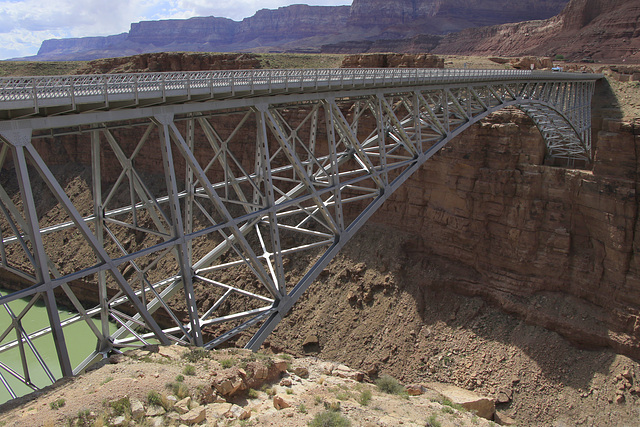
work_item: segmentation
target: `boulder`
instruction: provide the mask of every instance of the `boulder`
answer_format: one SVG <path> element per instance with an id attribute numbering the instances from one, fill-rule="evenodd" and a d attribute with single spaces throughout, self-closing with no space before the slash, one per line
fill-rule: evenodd
<path id="1" fill-rule="evenodd" d="M 294 374 L 301 378 L 308 378 L 309 374 L 309 370 L 307 368 L 303 367 L 294 367 L 292 373 Z"/>
<path id="2" fill-rule="evenodd" d="M 478 416 L 492 421 L 495 411 L 495 405 L 494 400 L 471 391 L 447 384 L 433 383 L 426 383 L 426 387 L 435 391 L 448 399 L 453 403 L 463 406 L 466 410 L 474 412 Z"/>
<path id="3" fill-rule="evenodd" d="M 240 420 L 244 420 L 250 418 L 251 414 L 251 412 L 242 407 L 238 405 L 234 404 L 229 409 L 225 415 L 225 417 L 230 418 L 234 418 Z"/>
<path id="4" fill-rule="evenodd" d="M 507 426 L 516 424 L 516 422 L 514 419 L 499 411 L 496 411 L 494 415 L 494 422 L 499 425 Z"/>
<path id="5" fill-rule="evenodd" d="M 203 406 L 198 406 L 186 413 L 180 416 L 180 421 L 188 425 L 200 423 L 206 419 L 206 408 Z"/>
<path id="6" fill-rule="evenodd" d="M 131 397 L 130 402 L 131 414 L 134 419 L 139 419 L 145 416 L 145 410 L 144 406 L 140 400 Z"/>
<path id="7" fill-rule="evenodd" d="M 273 403 L 274 407 L 278 410 L 291 407 L 291 404 L 285 400 L 282 396 L 276 395 L 273 399 Z"/>
<path id="8" fill-rule="evenodd" d="M 179 413 L 181 414 L 185 414 L 190 411 L 191 400 L 190 396 L 185 398 L 177 402 L 174 406 L 174 410 Z"/>

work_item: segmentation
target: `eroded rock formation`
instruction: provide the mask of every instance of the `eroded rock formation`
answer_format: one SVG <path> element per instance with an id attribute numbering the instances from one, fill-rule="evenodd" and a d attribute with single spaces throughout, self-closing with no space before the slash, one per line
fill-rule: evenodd
<path id="1" fill-rule="evenodd" d="M 446 36 L 433 53 L 517 56 L 518 55 L 536 55 L 547 56 L 562 55 L 567 58 L 577 60 L 585 58 L 602 61 L 613 60 L 640 61 L 640 29 L 638 25 L 640 18 L 640 4 L 633 0 L 572 0 L 559 15 L 546 20 L 525 22 L 464 30 L 459 33 Z"/>
<path id="2" fill-rule="evenodd" d="M 350 55 L 345 57 L 341 65 L 342 68 L 444 68 L 444 59 L 435 55 L 425 54 L 367 54 L 365 55 Z"/>

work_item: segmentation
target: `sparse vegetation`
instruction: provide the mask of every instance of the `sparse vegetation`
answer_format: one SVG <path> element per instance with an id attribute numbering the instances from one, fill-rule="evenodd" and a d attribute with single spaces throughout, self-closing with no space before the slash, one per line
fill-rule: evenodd
<path id="1" fill-rule="evenodd" d="M 255 389 L 249 388 L 247 392 L 247 397 L 253 399 L 257 398 L 258 397 L 258 393 Z"/>
<path id="2" fill-rule="evenodd" d="M 50 403 L 49 404 L 49 405 L 52 410 L 56 410 L 61 408 L 65 406 L 66 402 L 64 398 L 60 398 Z"/>
<path id="3" fill-rule="evenodd" d="M 166 384 L 166 388 L 170 390 L 174 395 L 180 399 L 182 399 L 190 395 L 188 387 L 182 382 L 181 382 L 175 381 L 177 382 L 168 383 Z"/>
<path id="4" fill-rule="evenodd" d="M 153 390 L 147 394 L 147 401 L 150 405 L 157 406 L 164 406 L 163 403 L 162 396 L 157 391 Z"/>
<path id="5" fill-rule="evenodd" d="M 336 398 L 339 400 L 343 401 L 348 400 L 351 396 L 351 394 L 347 392 L 343 391 L 336 393 Z"/>
<path id="6" fill-rule="evenodd" d="M 330 411 L 339 412 L 341 409 L 341 405 L 340 401 L 326 402 L 327 401 L 323 402 L 325 409 Z"/>
<path id="7" fill-rule="evenodd" d="M 63 75 L 70 75 L 75 73 L 87 63 L 83 61 L 63 61 L 49 62 L 45 61 L 41 62 L 27 61 L 0 61 L 0 77 L 15 76 L 40 76 Z"/>
<path id="8" fill-rule="evenodd" d="M 209 351 L 201 348 L 195 348 L 193 349 L 192 349 L 188 352 L 183 354 L 182 358 L 191 363 L 195 363 L 201 360 L 209 357 Z"/>
<path id="9" fill-rule="evenodd" d="M 350 420 L 346 418 L 337 412 L 332 410 L 328 410 L 317 414 L 309 424 L 310 427 L 346 427 L 351 426 Z"/>
<path id="10" fill-rule="evenodd" d="M 451 400 L 445 397 L 440 403 L 446 407 L 449 407 L 459 411 L 465 411 L 465 409 L 462 405 L 453 403 Z"/>
<path id="11" fill-rule="evenodd" d="M 374 382 L 380 391 L 389 394 L 401 395 L 406 393 L 404 387 L 394 378 L 388 375 L 383 375 Z"/>
<path id="12" fill-rule="evenodd" d="M 435 414 L 431 414 L 427 420 L 425 427 L 441 427 L 441 423 L 437 420 L 437 416 Z"/>
<path id="13" fill-rule="evenodd" d="M 306 414 L 308 411 L 306 407 L 307 406 L 303 404 L 305 403 L 301 403 L 298 407 L 298 411 L 301 413 Z"/>
<path id="14" fill-rule="evenodd" d="M 220 360 L 220 363 L 222 367 L 226 369 L 231 367 L 235 365 L 235 360 L 230 358 L 228 359 L 224 359 Z"/>
<path id="15" fill-rule="evenodd" d="M 103 385 L 113 380 L 114 378 L 111 376 L 106 377 L 100 384 Z"/>
<path id="16" fill-rule="evenodd" d="M 74 421 L 73 425 L 75 426 L 84 427 L 92 426 L 93 424 L 91 418 L 91 414 L 90 410 L 86 409 L 78 412 L 77 417 Z"/>
<path id="17" fill-rule="evenodd" d="M 367 389 L 361 392 L 360 395 L 357 400 L 362 406 L 368 406 L 372 398 L 372 394 L 371 390 Z"/>
<path id="18" fill-rule="evenodd" d="M 175 380 L 176 382 L 180 382 L 180 383 L 184 381 L 184 376 L 181 374 L 180 374 L 176 376 Z"/>
<path id="19" fill-rule="evenodd" d="M 129 413 L 131 409 L 130 401 L 128 395 L 117 400 L 110 402 L 109 405 L 113 410 L 116 415 L 123 415 Z"/>
<path id="20" fill-rule="evenodd" d="M 196 370 L 194 366 L 192 365 L 186 365 L 183 369 L 183 374 L 189 376 L 193 376 L 196 374 Z"/>

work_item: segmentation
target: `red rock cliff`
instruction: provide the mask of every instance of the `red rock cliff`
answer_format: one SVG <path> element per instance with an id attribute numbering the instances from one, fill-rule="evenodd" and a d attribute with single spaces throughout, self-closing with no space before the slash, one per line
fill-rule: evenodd
<path id="1" fill-rule="evenodd" d="M 441 282 L 442 288 L 469 295 L 478 295 L 493 302 L 504 310 L 560 333 L 574 342 L 589 346 L 606 346 L 640 358 L 640 259 L 637 255 L 640 240 L 638 236 L 637 159 L 636 154 L 640 139 L 640 121 L 633 125 L 607 121 L 598 133 L 598 149 L 593 172 L 541 165 L 542 156 L 540 136 L 530 121 L 522 116 L 501 113 L 472 128 L 428 162 L 376 213 L 372 220 L 414 234 L 415 238 L 406 245 L 408 253 L 419 262 L 440 263 L 446 277 Z"/>
<path id="2" fill-rule="evenodd" d="M 445 54 L 494 55 L 514 56 L 525 55 L 552 56 L 560 54 L 569 59 L 578 60 L 586 57 L 602 61 L 640 61 L 640 3 L 636 0 L 572 0 L 558 16 L 546 20 L 525 22 L 464 30 L 459 33 L 447 35 L 432 53 Z"/>

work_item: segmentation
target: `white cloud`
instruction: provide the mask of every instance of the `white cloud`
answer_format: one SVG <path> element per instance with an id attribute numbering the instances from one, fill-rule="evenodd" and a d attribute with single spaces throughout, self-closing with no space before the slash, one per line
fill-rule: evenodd
<path id="1" fill-rule="evenodd" d="M 0 59 L 35 55 L 44 39 L 99 36 L 120 34 L 129 30 L 131 23 L 148 20 L 172 19 L 185 19 L 196 16 L 219 16 L 239 20 L 252 15 L 258 10 L 265 8 L 273 9 L 290 4 L 305 3 L 304 0 L 239 0 L 223 1 L 201 0 L 14 0 L 0 0 Z M 305 2 L 312 5 L 338 5 L 348 3 L 350 0 L 314 0 Z"/>
<path id="2" fill-rule="evenodd" d="M 156 1 L 152 0 L 116 0 L 109 2 L 101 0 L 56 0 L 52 1 L 32 0 L 0 1 L 0 58 L 30 55 L 35 54 L 43 40 L 51 38 L 60 38 L 94 36 L 117 34 L 128 31 L 131 22 L 135 22 L 145 18 L 149 10 L 154 8 Z"/>

